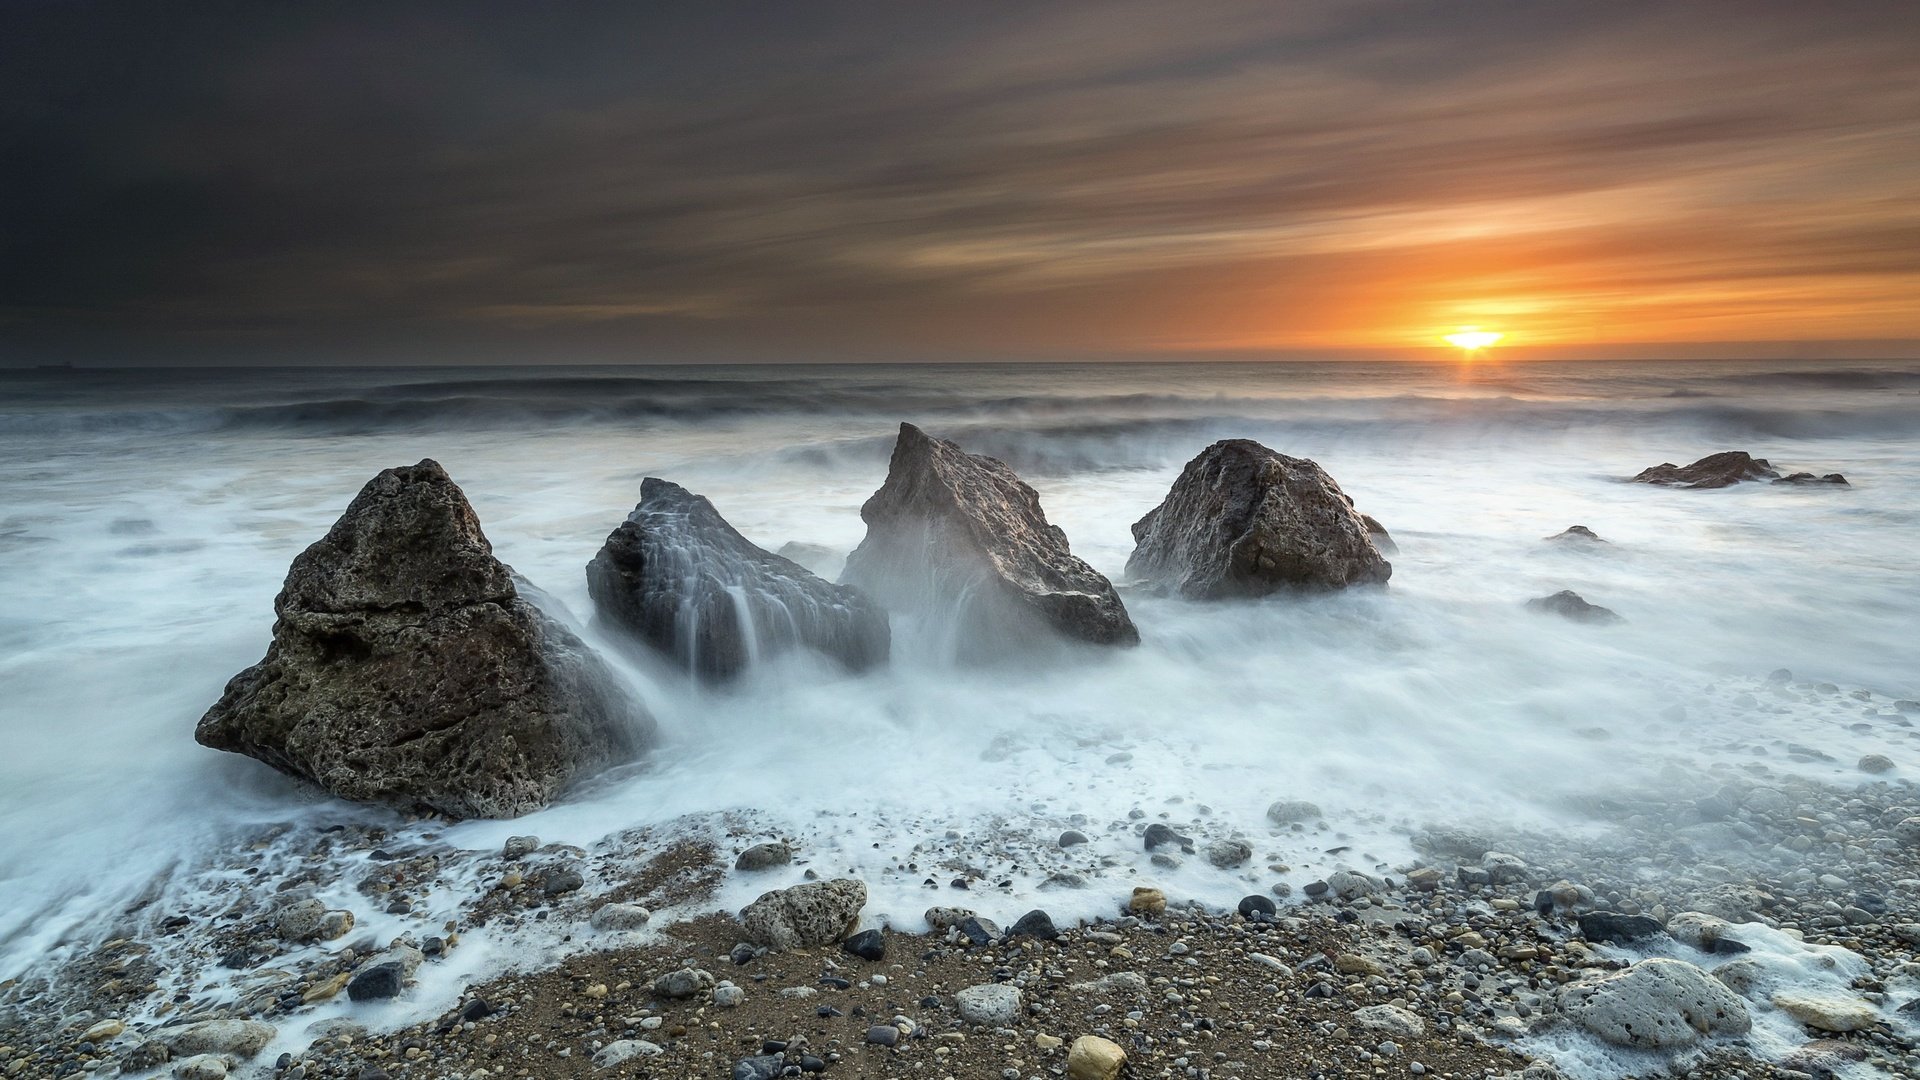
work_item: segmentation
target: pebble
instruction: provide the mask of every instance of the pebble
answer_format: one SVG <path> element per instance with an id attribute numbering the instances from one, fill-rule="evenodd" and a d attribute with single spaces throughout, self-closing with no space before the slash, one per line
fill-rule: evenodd
<path id="1" fill-rule="evenodd" d="M 1127 1060 L 1125 1051 L 1117 1044 L 1100 1036 L 1084 1035 L 1075 1040 L 1068 1052 L 1067 1073 L 1069 1080 L 1116 1080 Z"/>
<path id="2" fill-rule="evenodd" d="M 505 842 L 502 851 L 503 858 L 511 860 L 521 858 L 538 850 L 541 845 L 541 841 L 536 835 L 510 836 Z"/>
<path id="3" fill-rule="evenodd" d="M 1156 916 L 1165 914 L 1167 903 L 1164 893 L 1159 889 L 1151 887 L 1141 886 L 1133 889 L 1127 910 L 1140 915 Z"/>
<path id="4" fill-rule="evenodd" d="M 743 871 L 759 871 L 790 864 L 792 859 L 791 847 L 781 840 L 754 845 L 741 852 L 735 863 L 735 869 Z"/>
<path id="5" fill-rule="evenodd" d="M 877 962 L 884 960 L 885 954 L 885 942 L 879 929 L 868 929 L 855 934 L 843 941 L 840 946 L 844 952 L 868 961 Z"/>
<path id="6" fill-rule="evenodd" d="M 1004 983 L 990 983 L 966 987 L 955 994 L 956 1007 L 962 1019 L 971 1024 L 989 1027 L 1003 1027 L 1011 1025 L 1020 1017 L 1023 1002 L 1020 988 Z"/>

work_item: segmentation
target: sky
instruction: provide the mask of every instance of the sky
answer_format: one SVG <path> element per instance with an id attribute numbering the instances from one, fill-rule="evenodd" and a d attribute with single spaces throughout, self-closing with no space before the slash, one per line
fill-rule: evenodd
<path id="1" fill-rule="evenodd" d="M 0 8 L 0 361 L 618 362 L 1416 355 L 1466 324 L 1505 332 L 1504 346 L 1542 356 L 1920 354 L 1920 3 L 1882 2 L 1455 2 L 956 4 L 97 3 L 12 0 Z"/>

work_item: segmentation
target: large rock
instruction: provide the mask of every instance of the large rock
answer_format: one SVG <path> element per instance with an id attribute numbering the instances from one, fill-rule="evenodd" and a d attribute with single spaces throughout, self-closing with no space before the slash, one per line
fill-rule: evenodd
<path id="1" fill-rule="evenodd" d="M 886 661 L 891 639 L 886 612 L 857 589 L 827 582 L 794 561 L 761 549 L 733 529 L 707 499 L 665 480 L 650 477 L 643 480 L 640 503 L 610 536 L 587 568 L 588 587 L 599 614 L 703 678 L 722 679 L 736 675 L 754 661 L 801 647 L 830 657 L 856 672 Z"/>
<path id="2" fill-rule="evenodd" d="M 842 580 L 866 589 L 890 609 L 922 615 L 954 634 L 951 652 L 966 659 L 1018 654 L 1057 636 L 1100 645 L 1137 644 L 1138 632 L 1108 579 L 1071 554 L 1065 533 L 1048 522 L 1036 493 L 1000 460 L 968 454 L 951 442 L 930 437 L 911 424 L 902 424 L 885 483 L 861 508 L 868 534 L 848 559 Z"/>
<path id="3" fill-rule="evenodd" d="M 1641 961 L 1627 969 L 1571 985 L 1561 993 L 1561 1008 L 1574 1023 L 1613 1044 L 1644 1049 L 1669 1049 L 1687 1046 L 1709 1035 L 1739 1035 L 1751 1029 L 1751 1019 L 1745 1004 L 1722 984 L 1697 967 L 1679 960 L 1658 958 Z"/>
<path id="4" fill-rule="evenodd" d="M 653 721 L 576 636 L 521 597 L 510 568 L 496 559 L 465 496 L 435 461 L 385 470 L 366 485 L 325 537 L 296 557 L 277 598 L 272 642 L 263 661 L 237 675 L 197 726 L 196 739 L 209 747 L 249 755 L 344 798 L 440 812 L 453 817 L 511 817 L 543 807 L 576 778 L 633 755 L 653 737 Z"/>
<path id="5" fill-rule="evenodd" d="M 1720 488 L 1751 480 L 1778 478 L 1780 474 L 1764 459 L 1755 458 L 1743 451 L 1728 451 L 1710 455 L 1684 467 L 1666 463 L 1646 469 L 1632 478 L 1634 482 L 1686 488 Z"/>
<path id="6" fill-rule="evenodd" d="M 1215 443 L 1188 463 L 1162 503 L 1131 527 L 1137 545 L 1126 566 L 1129 578 L 1155 589 L 1199 599 L 1266 595 L 1285 588 L 1335 588 L 1388 581 L 1392 566 L 1379 552 L 1365 519 L 1329 475 L 1315 462 L 1279 454 L 1251 440 L 1235 439 Z"/>
<path id="7" fill-rule="evenodd" d="M 848 936 L 856 925 L 867 896 L 866 884 L 854 878 L 811 882 L 765 893 L 741 911 L 741 920 L 750 941 L 780 949 L 826 945 Z"/>

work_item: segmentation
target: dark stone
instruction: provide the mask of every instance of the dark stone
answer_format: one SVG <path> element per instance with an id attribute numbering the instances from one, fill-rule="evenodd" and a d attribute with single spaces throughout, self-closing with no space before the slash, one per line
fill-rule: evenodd
<path id="1" fill-rule="evenodd" d="M 1720 936 L 1709 942 L 1705 951 L 1715 954 L 1728 955 L 1736 955 L 1751 952 L 1751 947 L 1730 937 Z"/>
<path id="2" fill-rule="evenodd" d="M 1100 645 L 1137 645 L 1139 634 L 1109 580 L 1071 554 L 1065 533 L 1048 522 L 1036 493 L 1000 460 L 968 454 L 952 442 L 930 437 L 911 424 L 901 424 L 885 484 L 861 507 L 868 534 L 848 559 L 842 580 L 865 589 L 892 610 L 918 612 L 951 629 L 954 654 L 965 659 L 1017 658 L 1057 638 Z"/>
<path id="3" fill-rule="evenodd" d="M 1067 830 L 1062 833 L 1058 840 L 1058 847 L 1066 848 L 1088 843 L 1090 839 L 1084 834 L 1075 830 Z"/>
<path id="4" fill-rule="evenodd" d="M 762 1041 L 761 1051 L 762 1055 L 785 1054 L 789 1044 L 783 1040 L 766 1039 Z"/>
<path id="5" fill-rule="evenodd" d="M 760 953 L 758 948 L 748 943 L 739 943 L 730 951 L 729 956 L 733 963 L 738 966 L 743 966 L 758 957 Z"/>
<path id="6" fill-rule="evenodd" d="M 816 1056 L 808 1054 L 802 1054 L 799 1060 L 799 1066 L 803 1074 L 820 1073 L 824 1072 L 826 1068 L 826 1061 Z"/>
<path id="7" fill-rule="evenodd" d="M 1010 935 L 1023 935 L 1043 940 L 1056 940 L 1059 936 L 1059 931 L 1048 913 L 1041 909 L 1035 909 L 1025 914 L 1012 925 Z"/>
<path id="8" fill-rule="evenodd" d="M 584 884 L 582 875 L 575 869 L 568 867 L 560 867 L 548 871 L 542 879 L 542 892 L 549 896 L 561 895 L 579 890 Z"/>
<path id="9" fill-rule="evenodd" d="M 846 990 L 852 988 L 852 982 L 844 977 L 833 975 L 824 975 L 815 980 L 820 984 L 831 989 Z"/>
<path id="10" fill-rule="evenodd" d="M 587 568 L 588 588 L 599 614 L 698 676 L 716 680 L 734 677 L 756 658 L 768 658 L 797 648 L 831 657 L 850 670 L 861 671 L 886 662 L 891 647 L 887 613 L 857 589 L 827 582 L 793 561 L 757 547 L 734 530 L 708 500 L 667 481 L 650 477 L 643 480 L 639 505 L 611 534 Z"/>
<path id="11" fill-rule="evenodd" d="M 1710 455 L 1684 467 L 1666 463 L 1645 469 L 1631 479 L 1636 482 L 1693 489 L 1706 489 L 1727 487 L 1744 481 L 1777 478 L 1780 474 L 1764 459 L 1754 458 L 1744 451 L 1729 451 Z"/>
<path id="12" fill-rule="evenodd" d="M 1773 484 L 1851 486 L 1842 474 L 1832 473 L 1817 476 L 1809 472 L 1797 472 L 1773 480 Z"/>
<path id="13" fill-rule="evenodd" d="M 1607 911 L 1597 911 L 1578 915 L 1578 921 L 1582 935 L 1590 942 L 1626 943 L 1664 934 L 1664 928 L 1658 920 L 1646 915 L 1628 915 Z"/>
<path id="14" fill-rule="evenodd" d="M 630 758 L 653 739 L 655 722 L 576 636 L 523 598 L 511 570 L 497 559 L 463 493 L 436 462 L 425 460 L 416 465 L 385 470 L 366 485 L 325 537 L 296 557 L 274 605 L 278 618 L 265 659 L 231 679 L 221 699 L 200 719 L 194 737 L 208 747 L 246 754 L 346 799 L 430 810 L 453 817 L 511 817 L 544 807 L 576 778 Z"/>
<path id="15" fill-rule="evenodd" d="M 380 1067 L 372 1065 L 366 1065 L 357 1073 L 357 1080 L 391 1080 L 390 1074 Z"/>
<path id="16" fill-rule="evenodd" d="M 1306 884 L 1303 888 L 1303 893 L 1310 898 L 1317 898 L 1326 894 L 1330 887 L 1325 880 L 1316 880 Z"/>
<path id="17" fill-rule="evenodd" d="M 891 1047 L 896 1046 L 899 1036 L 899 1029 L 890 1024 L 872 1026 L 868 1030 L 865 1037 L 865 1043 Z"/>
<path id="18" fill-rule="evenodd" d="M 486 1001 L 480 998 L 474 998 L 465 1004 L 459 1012 L 461 1020 L 469 1022 L 477 1021 L 491 1015 L 494 1011 L 493 1007 Z"/>
<path id="19" fill-rule="evenodd" d="M 1608 543 L 1587 526 L 1575 524 L 1559 533 L 1546 537 L 1547 540 L 1556 541 L 1602 544 Z"/>
<path id="20" fill-rule="evenodd" d="M 1551 915 L 1555 909 L 1556 903 L 1552 893 L 1547 890 L 1538 890 L 1535 896 L 1533 906 L 1537 914 L 1544 916 Z"/>
<path id="21" fill-rule="evenodd" d="M 867 961 L 877 962 L 883 960 L 885 955 L 885 942 L 879 929 L 868 929 L 851 936 L 841 943 L 842 950 Z"/>
<path id="22" fill-rule="evenodd" d="M 1277 905 L 1268 897 L 1257 894 L 1251 894 L 1242 898 L 1237 905 L 1237 911 L 1241 916 L 1251 919 L 1263 919 L 1270 918 L 1277 914 Z"/>
<path id="23" fill-rule="evenodd" d="M 1530 610 L 1558 615 L 1577 622 L 1596 624 L 1609 624 L 1624 621 L 1621 616 L 1609 609 L 1588 602 L 1571 590 L 1563 590 L 1549 596 L 1528 600 L 1526 605 Z"/>
<path id="24" fill-rule="evenodd" d="M 1456 876 L 1459 884 L 1468 888 L 1492 885 L 1492 876 L 1488 870 L 1476 865 L 1463 865 L 1457 868 Z"/>
<path id="25" fill-rule="evenodd" d="M 981 947 L 991 944 L 1002 936 L 1000 928 L 990 920 L 973 915 L 957 925 L 960 932 L 972 946 Z"/>
<path id="26" fill-rule="evenodd" d="M 1137 544 L 1127 564 L 1128 577 L 1151 588 L 1197 599 L 1266 595 L 1288 588 L 1337 588 L 1388 581 L 1392 568 L 1373 542 L 1367 524 L 1332 478 L 1316 462 L 1281 455 L 1253 441 L 1237 439 L 1215 443 L 1188 463 L 1162 503 L 1131 527 Z"/>
<path id="27" fill-rule="evenodd" d="M 769 1054 L 742 1059 L 734 1065 L 731 1076 L 732 1080 L 773 1080 L 780 1076 L 785 1064 L 785 1057 L 781 1054 Z"/>
<path id="28" fill-rule="evenodd" d="M 401 992 L 404 976 L 402 965 L 399 961 L 388 961 L 365 968 L 356 973 L 349 982 L 347 988 L 349 999 L 355 1001 L 381 1000 L 395 997 Z"/>
<path id="29" fill-rule="evenodd" d="M 165 1043 L 158 1040 L 151 1040 L 139 1044 L 126 1052 L 118 1059 L 123 1072 L 130 1073 L 142 1072 L 156 1069 L 166 1064 L 171 1059 L 171 1050 Z"/>
<path id="30" fill-rule="evenodd" d="M 1192 839 L 1177 833 L 1167 825 L 1160 823 L 1155 823 L 1147 826 L 1143 837 L 1145 850 L 1152 851 L 1161 846 L 1177 845 L 1190 854 L 1193 850 Z"/>

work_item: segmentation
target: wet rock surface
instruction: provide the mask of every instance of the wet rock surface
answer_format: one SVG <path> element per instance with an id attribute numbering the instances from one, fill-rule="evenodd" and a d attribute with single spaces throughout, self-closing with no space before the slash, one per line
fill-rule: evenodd
<path id="1" fill-rule="evenodd" d="M 1318 463 L 1277 453 L 1251 440 L 1233 439 L 1214 443 L 1188 463 L 1162 503 L 1131 527 L 1137 545 L 1127 564 L 1127 578 L 1150 588 L 1197 599 L 1268 595 L 1286 588 L 1334 588 L 1387 582 L 1393 568 L 1381 555 L 1365 518 L 1354 510 L 1350 500 Z"/>
<path id="2" fill-rule="evenodd" d="M 1745 451 L 1727 451 L 1709 455 L 1686 466 L 1664 463 L 1646 469 L 1632 477 L 1633 482 L 1685 488 L 1708 489 L 1728 487 L 1746 481 L 1779 478 L 1779 474 L 1766 459 L 1755 458 Z"/>
<path id="3" fill-rule="evenodd" d="M 867 591 L 890 609 L 942 620 L 951 628 L 952 653 L 966 659 L 1014 657 L 1054 636 L 1095 645 L 1137 644 L 1139 635 L 1110 581 L 1071 553 L 1065 533 L 1047 521 L 1037 494 L 1000 460 L 968 454 L 954 443 L 931 437 L 909 423 L 901 425 L 885 483 L 861 508 L 868 535 L 848 558 L 842 580 Z"/>
<path id="4" fill-rule="evenodd" d="M 366 485 L 326 536 L 295 558 L 275 605 L 274 637 L 264 660 L 231 679 L 223 696 L 200 720 L 194 736 L 207 747 L 249 755 L 345 799 L 432 810 L 453 817 L 512 817 L 545 806 L 578 778 L 630 757 L 653 739 L 653 720 L 598 657 L 566 628 L 521 597 L 510 568 L 496 559 L 464 494 L 436 462 L 427 461 L 384 471 Z"/>
<path id="5" fill-rule="evenodd" d="M 1572 590 L 1564 590 L 1547 596 L 1529 600 L 1526 605 L 1529 610 L 1540 613 L 1551 614 L 1577 622 L 1601 625 L 1617 623 L 1623 621 L 1622 617 L 1610 609 L 1589 602 Z"/>
<path id="6" fill-rule="evenodd" d="M 588 587 L 599 615 L 701 677 L 724 680 L 738 674 L 754 661 L 801 648 L 827 656 L 855 672 L 886 662 L 891 647 L 887 613 L 858 589 L 828 582 L 794 561 L 761 549 L 739 534 L 706 499 L 666 480 L 649 477 L 643 480 L 641 500 L 626 520 L 613 531 L 587 568 Z"/>

